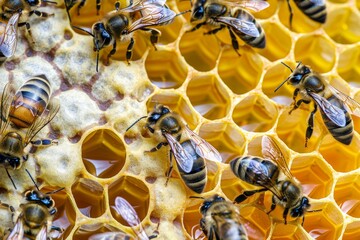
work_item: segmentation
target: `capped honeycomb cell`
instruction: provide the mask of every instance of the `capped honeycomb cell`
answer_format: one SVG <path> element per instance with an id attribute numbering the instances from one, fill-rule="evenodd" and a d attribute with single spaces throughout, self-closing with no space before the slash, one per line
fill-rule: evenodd
<path id="1" fill-rule="evenodd" d="M 317 156 L 301 156 L 295 158 L 292 163 L 291 167 L 291 171 L 296 178 L 300 181 L 305 195 L 310 197 L 314 199 L 319 199 L 327 197 L 331 193 L 333 182 L 333 178 L 331 170 L 323 160 Z"/>
<path id="2" fill-rule="evenodd" d="M 261 95 L 253 94 L 240 101 L 235 107 L 233 111 L 232 118 L 237 125 L 243 129 L 247 131 L 260 132 L 265 132 L 271 129 L 275 122 L 278 115 L 277 109 L 275 105 L 269 102 Z"/>
<path id="3" fill-rule="evenodd" d="M 247 46 L 244 46 L 239 49 L 240 56 L 231 48 L 224 50 L 219 60 L 218 71 L 219 75 L 226 85 L 230 88 L 233 93 L 238 94 L 242 94 L 250 91 L 254 89 L 257 85 L 259 81 L 262 74 L 263 69 L 263 63 L 260 57 L 254 50 Z"/>
<path id="4" fill-rule="evenodd" d="M 360 237 L 360 222 L 359 220 L 355 220 L 352 222 L 347 224 L 345 231 L 343 235 L 343 240 L 347 240 L 356 239 Z"/>
<path id="5" fill-rule="evenodd" d="M 215 66 L 220 53 L 220 45 L 215 35 L 203 35 L 207 31 L 201 28 L 193 32 L 185 32 L 181 37 L 179 45 L 179 49 L 186 62 L 192 67 L 197 70 L 204 72 L 212 70 Z M 194 41 L 195 38 L 198 41 Z"/>
<path id="6" fill-rule="evenodd" d="M 77 207 L 83 215 L 88 217 L 95 218 L 101 216 L 105 211 L 105 207 L 104 190 L 100 183 L 94 181 L 89 179 L 81 178 L 71 186 L 71 191 L 73 196 L 75 200 Z"/>
<path id="7" fill-rule="evenodd" d="M 108 193 L 109 195 L 109 203 L 112 216 L 119 222 L 126 226 L 130 226 L 120 215 L 114 208 L 115 202 L 116 197 L 122 197 L 126 199 L 133 207 L 137 213 L 137 214 L 141 222 L 144 219 L 148 212 L 150 197 L 149 189 L 147 187 L 142 181 L 134 177 L 125 175 L 118 180 L 109 185 Z"/>
<path id="8" fill-rule="evenodd" d="M 92 236 L 94 236 L 97 234 L 109 232 L 121 232 L 126 233 L 126 232 L 115 227 L 111 225 L 103 223 L 94 223 L 96 224 L 91 224 L 83 225 L 79 226 L 79 227 L 75 232 L 72 239 L 87 240 Z"/>
<path id="9" fill-rule="evenodd" d="M 221 81 L 214 75 L 201 75 L 192 78 L 188 84 L 186 94 L 188 96 L 191 103 L 196 110 L 198 112 L 204 117 L 211 120 L 218 119 L 225 117 L 227 114 L 231 105 L 231 99 L 228 93 L 225 89 Z"/>
<path id="10" fill-rule="evenodd" d="M 85 167 L 88 172 L 96 177 L 103 178 L 109 178 L 114 176 L 121 171 L 125 163 L 126 157 L 126 153 L 125 146 L 123 141 L 112 129 L 108 128 L 98 128 L 87 133 L 83 142 L 82 143 L 82 156 L 83 162 Z"/>
<path id="11" fill-rule="evenodd" d="M 360 31 L 358 27 L 358 22 L 360 21 L 360 17 L 359 13 L 355 9 L 348 6 L 340 6 L 335 8 L 328 12 L 327 22 L 324 26 L 324 28 L 329 37 L 333 39 L 335 42 L 343 44 L 350 44 L 358 42 L 360 39 Z"/>
<path id="12" fill-rule="evenodd" d="M 277 240 L 279 239 L 284 240 L 289 239 L 287 240 L 296 239 L 307 239 L 307 237 L 306 233 L 304 229 L 298 225 L 287 224 L 287 225 L 280 223 L 276 223 L 272 234 L 271 239 Z"/>
<path id="13" fill-rule="evenodd" d="M 244 152 L 246 141 L 244 134 L 240 131 L 238 129 L 234 123 L 228 122 L 214 122 L 210 123 L 206 123 L 200 126 L 199 135 L 217 149 L 220 153 L 222 157 L 222 162 L 228 163 L 236 157 L 241 156 Z"/>
<path id="14" fill-rule="evenodd" d="M 247 206 L 240 209 L 240 213 L 243 219 L 243 224 L 246 230 L 248 236 L 250 240 L 262 239 L 266 239 L 270 232 L 271 224 L 271 222 L 269 216 L 263 211 L 256 207 L 251 206 Z"/>
<path id="15" fill-rule="evenodd" d="M 160 88 L 177 88 L 181 86 L 185 80 L 188 73 L 187 66 L 176 52 L 172 51 L 159 50 L 157 51 L 151 50 L 148 55 L 145 61 L 145 65 L 146 71 L 151 82 Z"/>
<path id="16" fill-rule="evenodd" d="M 353 217 L 358 218 L 360 217 L 360 211 L 359 207 L 360 201 L 360 189 L 359 182 L 360 176 L 356 174 L 351 174 L 353 175 L 348 175 L 343 177 L 338 180 L 335 186 L 334 194 L 334 198 L 336 202 L 339 206 L 342 211 L 347 214 Z"/>
<path id="17" fill-rule="evenodd" d="M 294 52 L 296 61 L 301 61 L 303 64 L 311 66 L 312 70 L 321 73 L 329 72 L 333 67 L 335 63 L 336 58 L 335 54 L 336 48 L 333 42 L 332 42 L 326 37 L 322 34 L 311 34 L 300 37 L 296 42 Z"/>
<path id="18" fill-rule="evenodd" d="M 359 68 L 360 60 L 360 52 L 359 48 L 355 46 L 356 47 L 351 47 L 347 49 L 340 54 L 337 67 L 337 71 L 340 76 L 352 86 L 356 87 L 360 87 L 360 66 Z"/>

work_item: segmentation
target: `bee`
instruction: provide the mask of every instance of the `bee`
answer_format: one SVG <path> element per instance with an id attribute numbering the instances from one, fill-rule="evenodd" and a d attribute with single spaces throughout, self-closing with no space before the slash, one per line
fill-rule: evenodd
<path id="1" fill-rule="evenodd" d="M 14 55 L 16 49 L 18 37 L 17 35 L 18 23 L 19 19 L 21 15 L 21 12 L 15 12 L 11 17 L 6 25 L 5 30 L 1 37 L 0 44 L 0 57 L 3 58 L 8 58 Z"/>
<path id="2" fill-rule="evenodd" d="M 2 94 L 1 99 L 0 114 L 1 112 L 0 131 L 0 164 L 3 164 L 8 175 L 16 190 L 16 187 L 9 174 L 7 168 L 17 169 L 21 167 L 22 161 L 26 161 L 28 157 L 24 150 L 26 146 L 30 143 L 34 146 L 48 145 L 56 143 L 56 141 L 48 139 L 33 140 L 36 134 L 54 118 L 59 109 L 59 102 L 52 99 L 50 103 L 51 90 L 49 81 L 42 75 L 31 78 L 21 86 L 17 92 L 14 91 L 14 88 L 11 84 L 7 84 Z M 18 131 L 5 131 L 10 123 L 16 128 L 27 128 L 26 134 L 24 138 Z"/>
<path id="3" fill-rule="evenodd" d="M 115 206 L 113 206 L 114 210 L 128 223 L 134 232 L 137 236 L 137 239 L 142 240 L 147 240 L 155 238 L 158 236 L 158 232 L 159 231 L 155 230 L 153 235 L 149 236 L 146 233 L 137 214 L 135 210 L 132 206 L 127 200 L 119 196 L 115 198 Z M 121 240 L 129 240 L 132 238 L 123 232 L 106 232 L 104 233 L 96 234 L 90 237 L 89 240 L 110 240 L 114 239 Z M 139 230 L 135 229 L 136 226 L 139 226 Z"/>
<path id="4" fill-rule="evenodd" d="M 338 141 L 346 145 L 351 143 L 353 136 L 353 123 L 349 113 L 350 112 L 360 117 L 360 104 L 350 97 L 334 88 L 324 80 L 322 76 L 317 73 L 312 71 L 310 67 L 299 62 L 295 70 L 293 70 L 287 65 L 283 63 L 292 73 L 288 78 L 275 89 L 275 92 L 286 82 L 296 87 L 293 96 L 294 101 L 292 105 L 293 106 L 289 113 L 298 108 L 302 103 L 309 104 L 310 102 L 314 102 L 314 110 L 312 111 L 308 120 L 308 126 L 306 131 L 305 148 L 313 132 L 314 114 L 316 113 L 318 106 L 320 109 L 321 115 L 325 125 L 333 137 Z M 296 101 L 296 97 L 300 94 L 301 98 L 300 100 Z"/>
<path id="5" fill-rule="evenodd" d="M 202 230 L 209 240 L 247 240 L 248 238 L 246 232 L 244 228 L 240 222 L 240 214 L 238 208 L 232 203 L 227 201 L 222 197 L 218 195 L 215 195 L 204 200 L 204 201 L 200 207 L 200 211 L 202 216 L 200 223 Z"/>
<path id="6" fill-rule="evenodd" d="M 248 156 L 237 158 L 231 161 L 230 164 L 231 169 L 237 177 L 246 182 L 253 185 L 262 187 L 261 189 L 255 190 L 245 191 L 234 200 L 235 203 L 240 203 L 256 193 L 270 191 L 273 193 L 271 209 L 268 214 L 272 212 L 278 204 L 284 208 L 283 216 L 284 220 L 284 224 L 287 224 L 287 216 L 290 211 L 290 216 L 294 218 L 303 217 L 302 225 L 304 222 L 305 216 L 303 215 L 307 212 L 311 212 L 322 211 L 320 210 L 308 210 L 311 206 L 308 198 L 304 196 L 302 187 L 299 181 L 293 176 L 288 167 L 285 158 L 277 144 L 269 136 L 264 136 L 262 139 L 262 153 L 265 159 L 258 157 Z M 284 179 L 279 178 L 280 173 L 284 174 Z"/>
<path id="7" fill-rule="evenodd" d="M 148 31 L 151 33 L 150 40 L 155 49 L 157 49 L 155 45 L 158 41 L 159 36 L 161 32 L 151 26 L 157 26 L 169 24 L 172 22 L 175 17 L 183 13 L 176 14 L 166 6 L 164 0 L 141 0 L 121 10 L 119 1 L 115 3 L 115 10 L 107 14 L 103 19 L 92 26 L 92 33 L 86 30 L 78 27 L 72 26 L 75 28 L 87 33 L 93 37 L 94 46 L 94 50 L 97 54 L 96 61 L 96 71 L 98 72 L 99 51 L 108 46 L 112 45 L 112 49 L 107 56 L 107 61 L 108 63 L 111 56 L 116 53 L 117 41 L 121 42 L 130 41 L 126 53 L 126 58 L 128 65 L 132 55 L 132 51 L 134 44 L 133 32 L 137 30 Z M 142 16 L 136 19 L 134 14 L 139 14 Z"/>
<path id="8" fill-rule="evenodd" d="M 158 150 L 163 146 L 169 145 L 171 150 L 170 159 L 170 167 L 166 174 L 167 178 L 166 184 L 167 184 L 172 173 L 173 168 L 172 155 L 175 158 L 180 175 L 186 185 L 193 191 L 197 193 L 203 192 L 207 182 L 207 171 L 205 163 L 205 159 L 218 162 L 222 161 L 220 153 L 211 145 L 191 130 L 189 128 L 184 121 L 178 114 L 171 112 L 168 107 L 161 105 L 156 105 L 153 111 L 147 116 L 140 118 L 127 129 L 128 130 L 135 124 L 143 118 L 147 118 L 146 128 L 160 143 L 155 147 L 148 151 L 150 152 L 154 152 Z"/>
<path id="9" fill-rule="evenodd" d="M 209 25 L 215 28 L 205 33 L 206 34 L 214 34 L 223 29 L 227 28 L 229 32 L 234 50 L 238 53 L 239 45 L 236 36 L 243 40 L 247 44 L 256 48 L 265 48 L 266 42 L 264 31 L 261 26 L 250 13 L 244 9 L 249 9 L 255 11 L 260 11 L 268 7 L 269 5 L 266 1 L 252 0 L 244 0 L 240 1 L 230 0 L 196 0 L 192 7 L 191 22 L 197 24 L 189 32 L 194 31 L 205 25 Z"/>
<path id="10" fill-rule="evenodd" d="M 294 0 L 295 3 L 300 10 L 308 17 L 312 20 L 323 24 L 326 20 L 327 14 L 326 9 L 325 0 Z M 288 0 L 287 1 L 287 2 L 290 14 L 289 18 L 290 28 L 292 28 L 292 22 L 293 14 L 292 9 L 290 5 L 290 1 Z"/>

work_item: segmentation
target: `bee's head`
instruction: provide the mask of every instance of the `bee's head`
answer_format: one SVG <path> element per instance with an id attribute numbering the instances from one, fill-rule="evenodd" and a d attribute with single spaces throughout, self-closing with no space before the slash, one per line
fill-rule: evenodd
<path id="1" fill-rule="evenodd" d="M 291 209 L 290 213 L 291 217 L 295 218 L 303 216 L 306 211 L 310 208 L 310 204 L 308 198 L 306 197 L 302 197 L 298 206 L 292 209 Z"/>
<path id="2" fill-rule="evenodd" d="M 40 5 L 40 0 L 26 0 L 26 1 L 31 7 Z"/>
<path id="3" fill-rule="evenodd" d="M 297 85 L 301 82 L 304 77 L 310 73 L 311 73 L 311 69 L 308 66 L 304 65 L 300 62 L 289 78 L 289 84 L 293 85 Z"/>
<path id="4" fill-rule="evenodd" d="M 50 208 L 54 207 L 55 204 L 53 199 L 48 195 L 44 194 L 37 190 L 26 191 L 25 196 L 26 200 L 30 202 L 35 202 L 39 204 L 43 205 L 46 207 L 50 209 Z"/>
<path id="5" fill-rule="evenodd" d="M 192 12 L 190 21 L 193 22 L 203 20 L 205 16 L 205 6 L 206 0 L 196 0 L 193 5 L 192 8 Z"/>
<path id="6" fill-rule="evenodd" d="M 106 46 L 108 46 L 110 43 L 112 39 L 112 38 L 111 34 L 106 30 L 105 26 L 102 22 L 98 22 L 93 25 L 92 30 L 94 46 L 94 51 L 98 52 L 100 50 Z"/>
<path id="7" fill-rule="evenodd" d="M 201 205 L 200 210 L 201 214 L 206 214 L 206 213 L 211 206 L 216 202 L 221 202 L 226 200 L 222 197 L 216 194 L 216 195 L 213 196 L 204 200 L 203 204 Z"/>
<path id="8" fill-rule="evenodd" d="M 163 105 L 156 105 L 154 109 L 151 113 L 147 120 L 149 124 L 154 124 L 163 116 L 169 113 L 170 113 L 170 109 L 167 107 Z"/>

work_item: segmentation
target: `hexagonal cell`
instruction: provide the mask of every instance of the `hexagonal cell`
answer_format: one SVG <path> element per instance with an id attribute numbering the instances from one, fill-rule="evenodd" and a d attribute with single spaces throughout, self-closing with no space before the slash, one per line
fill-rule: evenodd
<path id="1" fill-rule="evenodd" d="M 199 71 L 208 71 L 212 70 L 215 66 L 220 53 L 220 45 L 215 35 L 203 35 L 206 31 L 202 29 L 199 29 L 193 32 L 187 32 L 182 35 L 179 45 L 180 50 L 181 54 L 185 59 L 188 64 L 194 68 Z M 196 39 L 196 41 L 193 40 Z"/>
<path id="2" fill-rule="evenodd" d="M 79 226 L 77 230 L 75 231 L 72 239 L 83 240 L 87 240 L 92 236 L 96 236 L 94 235 L 108 232 L 121 232 L 129 236 L 130 238 L 131 234 L 129 234 L 123 230 L 115 227 L 114 226 L 103 223 L 95 223 L 93 224 L 88 224 Z"/>
<path id="3" fill-rule="evenodd" d="M 73 205 L 69 197 L 67 191 L 63 190 L 50 195 L 52 196 L 50 197 L 55 201 L 55 205 L 57 209 L 57 212 L 54 217 L 53 221 L 52 226 L 58 227 L 64 230 L 61 236 L 62 239 L 66 239 L 69 235 L 75 225 L 76 217 L 76 213 Z M 45 193 L 55 191 L 59 189 L 51 187 L 46 187 L 41 189 L 41 191 Z"/>
<path id="4" fill-rule="evenodd" d="M 242 207 L 240 210 L 241 215 L 243 218 L 243 225 L 245 228 L 249 239 L 257 240 L 258 239 L 266 239 L 270 233 L 271 223 L 269 216 L 263 211 L 255 207 L 251 206 L 245 206 L 247 207 Z"/>
<path id="5" fill-rule="evenodd" d="M 252 12 L 252 15 L 257 19 L 265 19 L 269 18 L 275 14 L 277 10 L 278 6 L 278 1 L 274 0 L 268 0 L 267 2 L 269 3 L 269 7 L 259 12 Z"/>
<path id="6" fill-rule="evenodd" d="M 304 64 L 309 65 L 315 71 L 321 73 L 329 72 L 333 67 L 335 63 L 336 57 L 336 45 L 324 36 L 325 35 L 318 34 L 311 34 L 300 37 L 296 42 L 295 45 L 294 53 L 296 61 L 300 61 Z"/>
<path id="7" fill-rule="evenodd" d="M 157 29 L 161 31 L 161 34 L 159 38 L 159 45 L 162 44 L 168 44 L 173 42 L 176 41 L 179 36 L 181 28 L 183 27 L 183 21 L 182 17 L 178 16 L 179 17 L 175 17 L 172 23 L 167 25 L 162 26 L 158 26 Z"/>
<path id="8" fill-rule="evenodd" d="M 360 217 L 360 211 L 359 207 L 360 201 L 360 186 L 358 180 L 360 180 L 360 176 L 357 174 L 351 174 L 353 175 L 348 175 L 343 177 L 338 180 L 335 186 L 334 194 L 334 198 L 336 202 L 339 206 L 342 211 L 347 214 L 353 217 L 358 218 Z"/>
<path id="9" fill-rule="evenodd" d="M 324 198 L 331 194 L 333 181 L 332 171 L 322 159 L 316 156 L 301 156 L 295 158 L 292 163 L 291 167 L 291 171 L 296 178 L 300 181 L 305 195 L 310 197 L 314 199 L 319 199 Z"/>
<path id="10" fill-rule="evenodd" d="M 206 123 L 200 126 L 199 135 L 217 149 L 220 153 L 222 157 L 223 162 L 227 163 L 236 157 L 241 156 L 244 152 L 246 142 L 246 138 L 242 132 L 238 130 L 235 124 L 230 122 L 213 122 L 209 123 Z"/>
<path id="11" fill-rule="evenodd" d="M 257 94 L 253 94 L 241 100 L 235 107 L 233 111 L 232 118 L 233 120 L 238 126 L 247 131 L 260 132 L 265 132 L 271 129 L 275 122 L 278 115 L 278 111 L 276 105 L 268 101 L 262 96 Z"/>
<path id="12" fill-rule="evenodd" d="M 145 184 L 140 180 L 136 178 L 129 176 L 122 176 L 121 178 L 110 185 L 108 190 L 109 196 L 109 203 L 111 210 L 112 215 L 117 221 L 126 226 L 130 226 L 120 215 L 114 208 L 115 204 L 115 199 L 119 196 L 123 197 L 133 206 L 137 213 L 141 222 L 144 219 L 148 212 L 149 205 L 150 201 L 150 195 L 149 190 Z"/>
<path id="13" fill-rule="evenodd" d="M 287 1 L 283 1 L 279 2 L 280 7 L 278 10 L 278 14 L 280 22 L 292 31 L 300 33 L 306 33 L 311 32 L 321 27 L 323 25 L 322 24 L 312 20 L 307 16 L 298 8 L 294 2 L 295 1 L 290 1 L 290 5 L 292 9 L 293 15 L 292 24 L 292 28 L 290 28 L 290 22 L 289 20 L 290 14 L 288 6 Z"/>
<path id="14" fill-rule="evenodd" d="M 360 221 L 356 220 L 355 220 L 352 222 L 347 224 L 346 228 L 343 234 L 342 239 L 345 240 L 359 239 L 360 237 Z"/>
<path id="15" fill-rule="evenodd" d="M 308 236 L 304 230 L 303 228 L 298 225 L 294 225 L 290 224 L 285 225 L 280 223 L 276 223 L 274 226 L 274 229 L 272 233 L 271 239 L 278 240 L 283 240 L 302 239 L 306 239 L 309 237 Z"/>
<path id="16" fill-rule="evenodd" d="M 149 78 L 151 82 L 160 88 L 177 88 L 181 86 L 185 80 L 187 76 L 188 72 L 186 64 L 180 57 L 177 53 L 173 51 L 169 51 L 159 50 L 157 51 L 151 50 L 148 55 L 145 61 L 145 68 Z"/>
<path id="17" fill-rule="evenodd" d="M 282 26 L 275 22 L 271 21 L 269 22 L 265 22 L 261 24 L 264 29 L 267 44 L 266 48 L 260 50 L 259 53 L 271 61 L 275 61 L 282 58 L 286 57 L 289 53 L 292 47 L 292 39 L 288 31 Z"/>
<path id="18" fill-rule="evenodd" d="M 82 143 L 82 157 L 84 165 L 87 171 L 91 174 L 97 177 L 102 178 L 108 178 L 112 177 L 121 171 L 125 163 L 126 157 L 126 153 L 125 146 L 123 141 L 112 129 L 108 128 L 97 128 L 99 129 L 92 130 L 86 134 L 83 142 Z"/>
<path id="19" fill-rule="evenodd" d="M 332 166 L 335 171 L 342 172 L 348 172 L 356 169 L 360 167 L 358 147 L 360 143 L 360 141 L 357 136 L 354 136 L 351 144 L 347 146 L 337 141 L 329 134 L 324 137 L 319 149 L 319 151 L 326 161 Z"/>
<path id="20" fill-rule="evenodd" d="M 214 75 L 201 75 L 192 78 L 188 84 L 186 91 L 186 95 L 188 96 L 190 101 L 195 109 L 204 117 L 211 120 L 218 119 L 225 117 L 230 109 L 231 103 L 231 99 L 228 93 L 224 87 L 221 81 Z"/>
<path id="21" fill-rule="evenodd" d="M 339 239 L 341 234 L 344 222 L 344 218 L 340 210 L 331 202 L 327 202 L 320 204 L 312 204 L 311 210 L 312 209 L 316 210 L 321 209 L 321 211 L 317 212 L 310 212 L 306 213 L 304 224 L 304 229 L 309 233 L 312 238 L 322 240 L 335 239 Z"/>
<path id="22" fill-rule="evenodd" d="M 148 100 L 147 105 L 148 112 L 152 112 L 155 105 L 156 104 L 162 104 L 169 107 L 171 111 L 178 113 L 186 122 L 189 125 L 190 129 L 194 129 L 198 124 L 199 120 L 199 118 L 195 111 L 191 108 L 189 103 L 183 98 L 183 96 L 176 92 L 171 92 L 167 91 L 165 92 L 161 92 L 154 95 Z"/>
<path id="23" fill-rule="evenodd" d="M 193 239 L 195 235 L 196 236 L 201 234 L 202 232 L 200 225 L 200 220 L 202 216 L 199 210 L 201 204 L 202 204 L 203 200 L 201 199 L 191 199 L 191 201 L 186 202 L 188 203 L 184 211 L 182 219 L 182 223 L 183 227 L 186 231 L 186 232 L 192 240 Z"/>
<path id="24" fill-rule="evenodd" d="M 331 37 L 335 42 L 343 44 L 350 44 L 358 42 L 360 39 L 360 31 L 357 24 L 360 20 L 360 17 L 357 11 L 353 8 L 349 6 L 345 6 L 341 7 L 335 8 L 328 12 L 327 22 L 324 26 L 324 28 L 329 37 Z"/>
<path id="25" fill-rule="evenodd" d="M 263 62 L 259 55 L 250 47 L 244 46 L 239 49 L 241 56 L 238 56 L 235 51 L 231 48 L 224 50 L 220 58 L 218 68 L 218 72 L 221 78 L 228 87 L 236 94 L 242 94 L 250 91 L 255 88 L 260 80 L 262 74 L 263 66 Z"/>
<path id="26" fill-rule="evenodd" d="M 71 190 L 76 203 L 77 207 L 83 215 L 88 216 L 86 217 L 96 218 L 104 214 L 106 206 L 105 203 L 104 190 L 100 183 L 94 181 L 89 179 L 81 178 L 71 186 Z"/>
<path id="27" fill-rule="evenodd" d="M 289 115 L 290 108 L 284 110 L 279 117 L 276 129 L 276 132 L 279 137 L 288 147 L 297 152 L 304 153 L 313 151 L 317 149 L 319 145 L 323 135 L 321 129 L 324 128 L 322 120 L 320 114 L 315 114 L 314 120 L 314 124 L 313 133 L 310 139 L 308 140 L 307 147 L 305 147 L 306 130 L 308 125 L 308 119 L 312 110 L 313 109 L 300 109 L 303 107 L 308 107 L 303 105 L 301 108 L 294 111 Z"/>
<path id="28" fill-rule="evenodd" d="M 360 81 L 359 83 L 360 75 L 360 66 L 359 68 L 360 60 L 360 49 L 357 47 L 350 47 L 344 51 L 340 54 L 337 67 L 337 71 L 342 78 L 346 81 L 352 86 L 356 87 L 360 87 Z"/>
<path id="29" fill-rule="evenodd" d="M 271 99 L 276 102 L 283 105 L 289 105 L 293 102 L 292 98 L 294 90 L 293 86 L 289 85 L 290 84 L 285 84 L 275 92 L 274 92 L 277 87 L 286 79 L 290 76 L 291 72 L 283 64 L 277 63 L 279 64 L 274 65 L 267 69 L 263 79 L 262 88 L 263 93 L 267 95 Z M 292 63 L 284 62 L 292 68 L 297 67 Z"/>

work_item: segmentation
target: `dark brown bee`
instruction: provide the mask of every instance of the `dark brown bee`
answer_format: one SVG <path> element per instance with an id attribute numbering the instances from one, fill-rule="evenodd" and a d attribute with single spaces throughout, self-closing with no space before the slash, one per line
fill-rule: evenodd
<path id="1" fill-rule="evenodd" d="M 209 25 L 215 27 L 214 29 L 204 34 L 214 34 L 226 27 L 229 31 L 233 47 L 236 51 L 240 48 L 237 40 L 236 35 L 247 44 L 253 47 L 260 48 L 265 48 L 266 42 L 264 31 L 251 14 L 244 9 L 250 9 L 256 11 L 260 11 L 268 7 L 269 5 L 266 1 L 256 0 L 244 0 L 240 1 L 224 0 L 196 0 L 193 5 L 192 9 L 191 22 L 196 23 L 195 27 L 190 30 L 190 32 L 194 31 L 205 25 Z"/>
<path id="2" fill-rule="evenodd" d="M 285 66 L 289 68 L 292 73 L 281 85 L 274 90 L 276 91 L 286 82 L 296 87 L 293 98 L 294 100 L 293 107 L 289 113 L 298 108 L 302 103 L 309 104 L 310 102 L 314 102 L 314 110 L 312 111 L 308 120 L 308 126 L 306 132 L 305 146 L 307 146 L 307 142 L 312 135 L 313 131 L 314 115 L 319 106 L 324 123 L 329 131 L 336 140 L 344 144 L 348 145 L 351 143 L 353 135 L 353 123 L 349 113 L 350 112 L 360 117 L 360 104 L 345 94 L 339 91 L 326 82 L 321 75 L 312 71 L 310 67 L 306 65 L 304 65 L 300 62 L 294 71 L 290 67 L 283 63 Z M 296 97 L 300 94 L 301 99 L 296 102 Z"/>
<path id="3" fill-rule="evenodd" d="M 0 46 L 0 58 L 4 58 L 4 60 L 14 55 L 16 49 L 18 38 L 17 32 L 18 28 L 18 22 L 21 15 L 22 14 L 18 12 L 13 14 L 6 25 L 4 33 L 1 35 Z"/>
<path id="4" fill-rule="evenodd" d="M 147 118 L 146 128 L 160 143 L 148 152 L 154 152 L 158 150 L 163 146 L 169 145 L 171 150 L 172 155 L 170 155 L 170 166 L 167 172 L 167 183 L 171 175 L 173 169 L 172 156 L 173 155 L 176 161 L 180 175 L 186 185 L 192 190 L 197 193 L 201 193 L 205 188 L 207 181 L 207 171 L 205 163 L 205 159 L 218 162 L 222 161 L 221 155 L 214 147 L 188 128 L 188 127 L 184 121 L 178 114 L 171 112 L 168 107 L 161 105 L 156 105 L 154 109 Z M 147 117 L 146 116 L 139 119 L 126 130 L 129 129 L 140 120 Z"/>
<path id="5" fill-rule="evenodd" d="M 321 23 L 325 23 L 327 14 L 326 9 L 325 1 L 323 0 L 294 0 L 295 3 L 300 10 L 308 17 L 314 21 Z M 287 0 L 288 8 L 289 6 L 290 16 L 289 18 L 290 28 L 292 28 L 292 22 L 293 14 L 292 9 L 290 5 L 290 0 Z"/>
<path id="6" fill-rule="evenodd" d="M 257 190 L 246 191 L 234 200 L 235 203 L 240 203 L 256 193 L 270 191 L 273 193 L 271 209 L 268 213 L 272 212 L 276 207 L 276 205 L 281 205 L 284 209 L 283 216 L 285 225 L 287 222 L 287 216 L 290 212 L 290 216 L 294 218 L 303 217 L 302 224 L 304 221 L 306 212 L 321 211 L 319 210 L 315 210 L 309 211 L 310 206 L 309 199 L 305 196 L 304 196 L 302 187 L 298 180 L 292 175 L 288 167 L 285 159 L 279 147 L 270 137 L 264 136 L 262 140 L 262 152 L 265 159 L 262 158 L 249 156 L 237 158 L 231 161 L 230 164 L 231 169 L 236 176 L 242 180 L 253 185 L 263 187 Z M 285 176 L 282 180 L 279 176 L 280 172 Z"/>
<path id="7" fill-rule="evenodd" d="M 227 201 L 222 197 L 218 195 L 211 196 L 213 197 L 205 199 L 203 203 L 200 208 L 200 210 L 202 217 L 200 221 L 200 225 L 205 235 L 207 236 L 208 240 L 247 240 L 248 238 L 246 232 L 244 228 L 240 222 L 240 214 L 238 208 L 232 203 Z"/>

